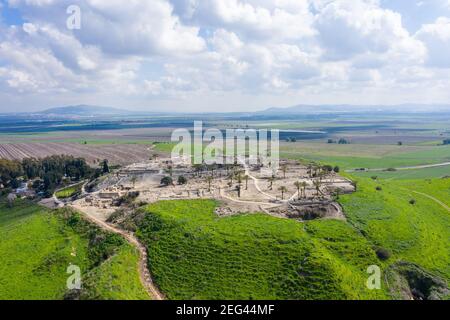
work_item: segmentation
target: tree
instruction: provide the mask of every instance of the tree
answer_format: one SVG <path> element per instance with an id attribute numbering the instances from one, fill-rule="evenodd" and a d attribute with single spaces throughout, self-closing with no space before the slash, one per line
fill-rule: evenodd
<path id="1" fill-rule="evenodd" d="M 402 146 L 403 144 L 402 140 L 401 142 L 400 140 L 397 144 L 399 145 L 397 146 Z"/>
<path id="2" fill-rule="evenodd" d="M 450 139 L 446 139 L 444 140 L 443 141 L 443 145 L 450 145 Z"/>
<path id="3" fill-rule="evenodd" d="M 213 177 L 212 176 L 208 176 L 206 179 L 208 183 L 208 191 L 211 192 L 211 184 L 213 180 Z"/>
<path id="4" fill-rule="evenodd" d="M 340 195 L 342 191 L 340 188 L 337 188 L 335 191 L 335 200 L 339 200 L 340 199 Z"/>
<path id="5" fill-rule="evenodd" d="M 319 196 L 323 193 L 321 191 L 320 189 L 321 185 L 321 181 L 319 179 L 315 179 L 313 182 L 313 184 L 316 190 L 316 195 Z"/>
<path id="6" fill-rule="evenodd" d="M 308 172 L 310 178 L 312 178 L 313 170 L 313 165 L 314 164 L 310 163 L 307 168 L 308 169 L 307 173 Z"/>
<path id="7" fill-rule="evenodd" d="M 186 177 L 183 176 L 179 176 L 178 179 L 178 184 L 181 185 L 186 185 L 188 181 Z"/>
<path id="8" fill-rule="evenodd" d="M 281 167 L 281 171 L 282 169 L 284 179 L 286 179 L 287 167 L 287 165 L 282 165 Z"/>
<path id="9" fill-rule="evenodd" d="M 108 160 L 106 159 L 104 160 L 103 161 L 103 174 L 111 173 L 110 172 L 109 166 L 108 164 Z"/>
<path id="10" fill-rule="evenodd" d="M 285 186 L 281 186 L 279 189 L 280 193 L 281 191 L 282 196 L 282 200 L 284 200 L 284 195 L 288 190 Z"/>
<path id="11" fill-rule="evenodd" d="M 168 176 L 167 176 L 163 178 L 162 177 L 161 184 L 161 185 L 166 187 L 173 184 L 173 180 L 172 177 Z"/>
<path id="12" fill-rule="evenodd" d="M 340 171 L 340 167 L 339 166 L 335 166 L 333 170 L 337 175 Z"/>
<path id="13" fill-rule="evenodd" d="M 268 179 L 269 185 L 269 190 L 273 190 L 273 184 L 275 180 L 276 180 L 274 176 L 273 176 Z"/>
<path id="14" fill-rule="evenodd" d="M 302 188 L 303 196 L 306 200 L 306 190 L 308 185 L 307 182 L 303 181 L 305 182 L 302 182 Z"/>
<path id="15" fill-rule="evenodd" d="M 135 187 L 135 185 L 137 181 L 137 177 L 133 175 L 130 180 L 133 186 L 134 189 Z"/>
<path id="16" fill-rule="evenodd" d="M 245 190 L 248 190 L 248 182 L 250 177 L 248 176 L 250 175 L 245 175 L 245 177 L 244 177 L 246 182 L 246 186 Z"/>
<path id="17" fill-rule="evenodd" d="M 301 192 L 302 184 L 300 181 L 298 181 L 294 183 L 294 185 L 297 189 L 298 196 L 298 200 L 300 200 L 301 196 Z"/>
<path id="18" fill-rule="evenodd" d="M 173 168 L 172 166 L 168 166 L 166 170 L 164 171 L 172 178 L 173 176 Z"/>

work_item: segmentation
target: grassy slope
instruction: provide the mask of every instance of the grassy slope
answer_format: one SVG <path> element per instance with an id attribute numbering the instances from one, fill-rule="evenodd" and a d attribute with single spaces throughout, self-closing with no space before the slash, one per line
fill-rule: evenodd
<path id="1" fill-rule="evenodd" d="M 139 281 L 136 267 L 137 255 L 129 245 L 124 243 L 120 245 L 106 244 L 101 248 L 99 246 L 92 248 L 89 243 L 88 233 L 81 232 L 76 228 L 71 227 L 67 221 L 43 208 L 27 202 L 18 201 L 12 210 L 0 202 L 0 268 L 0 299 L 62 299 L 66 291 L 66 281 L 68 276 L 66 270 L 70 263 L 78 265 L 86 276 L 86 283 L 95 283 L 97 288 L 95 293 L 90 290 L 84 292 L 89 297 L 108 299 L 143 299 L 147 296 Z M 96 253 L 100 254 L 104 250 L 112 250 L 113 256 L 105 262 L 97 266 L 94 257 Z M 103 271 L 101 277 L 97 277 L 99 270 Z M 109 284 L 103 283 L 112 280 Z"/>
<path id="2" fill-rule="evenodd" d="M 128 244 L 125 244 L 118 253 L 103 263 L 103 264 L 89 272 L 86 277 L 84 284 L 87 289 L 86 295 L 82 298 L 88 299 L 119 300 L 148 300 L 150 298 L 141 284 L 136 268 L 138 261 L 139 254 L 135 248 Z"/>
<path id="3" fill-rule="evenodd" d="M 82 183 L 59 190 L 56 194 L 57 197 L 62 199 L 71 197 L 75 195 L 77 193 L 81 191 L 82 186 L 84 182 L 82 182 Z"/>
<path id="4" fill-rule="evenodd" d="M 450 213 L 441 206 L 432 200 L 413 193 L 412 190 L 423 190 L 432 195 L 442 198 L 449 194 L 450 180 L 432 180 L 429 185 L 424 185 L 425 181 L 408 181 L 402 182 L 381 180 L 377 182 L 364 178 L 359 178 L 359 189 L 357 193 L 342 197 L 341 202 L 349 219 L 350 223 L 363 233 L 369 241 L 375 245 L 389 249 L 394 254 L 389 263 L 399 260 L 404 260 L 416 263 L 432 272 L 450 280 Z M 416 199 L 417 203 L 413 206 L 408 202 L 412 199 Z M 381 186 L 383 191 L 376 191 L 376 186 Z"/>
<path id="5" fill-rule="evenodd" d="M 366 268 L 370 265 L 378 263 L 378 259 L 365 239 L 344 222 L 338 221 L 317 221 L 305 224 L 290 220 L 277 219 L 266 215 L 245 215 L 223 218 L 217 218 L 214 213 L 216 202 L 204 200 L 182 201 L 160 202 L 150 206 L 140 227 L 138 234 L 151 249 L 149 253 L 149 264 L 156 281 L 169 298 L 174 299 L 343 299 L 386 298 L 385 291 L 369 291 L 365 286 L 367 277 Z"/>
<path id="6" fill-rule="evenodd" d="M 10 209 L 0 206 L 0 256 L 2 257 L 0 265 L 0 299 L 57 299 L 62 298 L 65 292 L 65 285 L 67 277 L 66 270 L 70 263 L 80 266 L 81 270 L 86 270 L 89 264 L 87 250 L 88 242 L 68 227 L 64 226 L 57 218 L 41 208 L 36 206 L 31 206 L 23 202 Z M 72 253 L 76 254 L 75 258 Z"/>

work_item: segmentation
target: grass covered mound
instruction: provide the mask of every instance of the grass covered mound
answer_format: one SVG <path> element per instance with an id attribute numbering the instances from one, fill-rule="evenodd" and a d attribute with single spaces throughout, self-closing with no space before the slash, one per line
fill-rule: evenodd
<path id="1" fill-rule="evenodd" d="M 56 211 L 50 211 L 30 202 L 22 201 L 17 201 L 12 209 L 0 200 L 0 300 L 19 299 L 31 299 L 44 300 L 69 298 L 96 299 L 143 299 L 148 297 L 141 285 L 137 271 L 137 260 L 138 254 L 119 236 L 104 232 L 82 219 L 79 214 L 67 209 Z M 83 288 L 82 292 L 68 292 L 66 288 L 66 282 L 69 275 L 66 271 L 70 264 L 81 267 Z"/>
<path id="2" fill-rule="evenodd" d="M 304 224 L 291 220 L 280 219 L 260 214 L 244 215 L 222 218 L 217 217 L 214 212 L 216 202 L 208 200 L 194 200 L 192 201 L 163 201 L 149 206 L 139 220 L 137 234 L 149 249 L 149 267 L 157 283 L 169 299 L 380 299 L 387 298 L 386 291 L 368 290 L 366 286 L 367 275 L 366 270 L 369 265 L 378 264 L 379 260 L 367 241 L 344 222 L 331 220 L 315 221 Z"/>
<path id="3" fill-rule="evenodd" d="M 413 263 L 448 282 L 450 281 L 450 212 L 437 202 L 413 191 L 423 192 L 445 203 L 449 204 L 450 186 L 450 179 L 398 181 L 388 181 L 384 180 L 374 181 L 370 179 L 358 178 L 358 191 L 354 194 L 341 197 L 341 201 L 350 223 L 364 235 L 373 245 L 387 250 L 392 256 L 382 264 L 385 268 L 398 261 Z"/>

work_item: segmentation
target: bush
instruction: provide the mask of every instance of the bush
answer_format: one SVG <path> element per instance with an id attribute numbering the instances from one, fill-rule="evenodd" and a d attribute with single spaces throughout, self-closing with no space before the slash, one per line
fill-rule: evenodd
<path id="1" fill-rule="evenodd" d="M 187 184 L 188 181 L 186 180 L 188 179 L 183 176 L 179 176 L 178 179 L 178 183 L 179 185 L 183 185 Z"/>
<path id="2" fill-rule="evenodd" d="M 414 199 L 412 199 L 408 202 L 412 205 L 414 205 L 418 202 Z"/>
<path id="3" fill-rule="evenodd" d="M 378 191 L 382 191 L 382 187 L 381 186 L 377 186 L 376 189 Z"/>
<path id="4" fill-rule="evenodd" d="M 166 187 L 173 184 L 173 179 L 171 177 L 167 176 L 161 179 L 161 184 L 162 186 L 166 186 Z"/>
<path id="5" fill-rule="evenodd" d="M 377 256 L 380 260 L 384 261 L 388 260 L 391 256 L 391 252 L 385 248 L 379 247 L 375 249 L 375 251 Z"/>

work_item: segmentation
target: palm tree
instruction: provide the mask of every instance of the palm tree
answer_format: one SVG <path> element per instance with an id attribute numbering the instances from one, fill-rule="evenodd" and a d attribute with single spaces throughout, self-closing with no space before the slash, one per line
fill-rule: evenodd
<path id="1" fill-rule="evenodd" d="M 166 170 L 166 174 L 167 172 L 172 179 L 173 176 L 173 168 L 172 166 L 168 166 Z"/>
<path id="2" fill-rule="evenodd" d="M 269 190 L 273 190 L 273 184 L 275 180 L 275 177 L 273 176 L 268 179 L 269 183 Z"/>
<path id="3" fill-rule="evenodd" d="M 298 200 L 300 200 L 301 195 L 300 190 L 302 186 L 302 183 L 299 181 L 298 181 L 294 183 L 294 185 L 297 189 L 298 196 Z"/>
<path id="4" fill-rule="evenodd" d="M 244 177 L 246 182 L 246 186 L 245 190 L 248 190 L 248 187 L 249 175 L 245 175 L 245 177 Z"/>
<path id="5" fill-rule="evenodd" d="M 320 189 L 321 185 L 321 181 L 319 179 L 315 179 L 313 182 L 314 185 L 317 193 L 317 196 L 321 196 L 319 195 L 323 193 L 321 191 Z"/>
<path id="6" fill-rule="evenodd" d="M 232 185 L 233 184 L 234 174 L 232 173 L 233 174 L 229 174 L 228 178 L 230 179 L 230 184 Z"/>
<path id="7" fill-rule="evenodd" d="M 134 189 L 135 187 L 135 185 L 137 181 L 137 177 L 136 176 L 132 176 L 131 178 L 131 182 L 133 186 Z"/>
<path id="8" fill-rule="evenodd" d="M 279 189 L 279 190 L 282 194 L 282 200 L 284 200 L 284 194 L 288 191 L 286 187 L 285 186 L 281 186 Z"/>
<path id="9" fill-rule="evenodd" d="M 206 179 L 208 183 L 208 191 L 211 192 L 211 184 L 213 180 L 213 177 L 212 176 L 208 176 Z"/>
<path id="10" fill-rule="evenodd" d="M 282 169 L 284 179 L 286 179 L 287 165 L 282 165 L 281 167 L 281 171 Z"/>
<path id="11" fill-rule="evenodd" d="M 303 181 L 305 182 L 302 182 L 302 189 L 303 197 L 306 198 L 306 190 L 308 185 L 307 182 Z"/>
<path id="12" fill-rule="evenodd" d="M 335 200 L 339 200 L 340 199 L 340 195 L 342 190 L 339 188 L 338 187 L 335 191 Z"/>
<path id="13" fill-rule="evenodd" d="M 311 163 L 307 165 L 309 166 L 307 167 L 308 171 L 309 177 L 312 178 L 312 174 L 313 166 Z"/>

